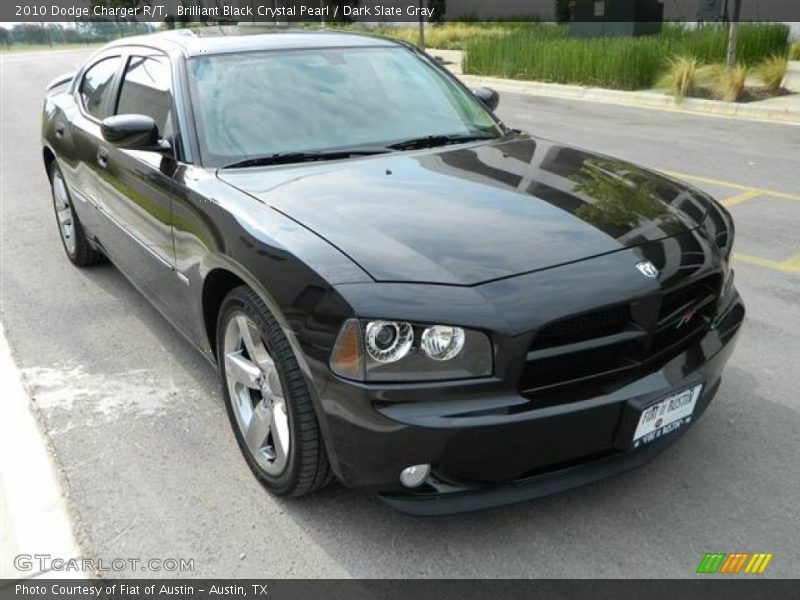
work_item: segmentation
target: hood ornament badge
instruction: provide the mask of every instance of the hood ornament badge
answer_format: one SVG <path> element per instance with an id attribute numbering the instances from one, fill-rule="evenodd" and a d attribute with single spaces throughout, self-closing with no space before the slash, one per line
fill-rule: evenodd
<path id="1" fill-rule="evenodd" d="M 658 270 L 652 262 L 648 261 L 643 261 L 636 264 L 637 269 L 645 276 L 651 278 L 657 278 L 659 274 Z"/>

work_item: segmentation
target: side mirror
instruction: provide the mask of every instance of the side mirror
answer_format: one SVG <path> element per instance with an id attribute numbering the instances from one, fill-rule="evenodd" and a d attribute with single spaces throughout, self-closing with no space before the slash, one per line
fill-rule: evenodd
<path id="1" fill-rule="evenodd" d="M 124 114 L 105 118 L 101 123 L 101 134 L 106 141 L 120 148 L 138 150 L 164 151 L 170 148 L 169 142 L 160 138 L 158 127 L 154 119 L 148 116 L 133 114 Z"/>
<path id="2" fill-rule="evenodd" d="M 473 95 L 481 101 L 489 110 L 494 111 L 497 107 L 499 103 L 499 96 L 498 92 L 490 88 L 484 87 L 473 90 Z"/>

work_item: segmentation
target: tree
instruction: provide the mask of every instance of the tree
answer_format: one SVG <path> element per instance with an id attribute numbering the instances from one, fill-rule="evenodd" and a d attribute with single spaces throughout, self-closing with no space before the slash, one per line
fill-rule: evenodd
<path id="1" fill-rule="evenodd" d="M 418 19 L 419 21 L 419 33 L 418 48 L 422 51 L 424 51 L 426 46 L 425 37 L 425 22 L 421 12 Z M 419 8 L 421 9 L 423 6 L 423 0 L 419 0 Z"/>
<path id="2" fill-rule="evenodd" d="M 574 0 L 555 0 L 555 13 L 556 21 L 560 23 L 569 23 L 572 19 L 574 7 Z"/>
<path id="3" fill-rule="evenodd" d="M 20 43 L 29 44 L 45 44 L 48 40 L 47 32 L 43 25 L 29 23 L 25 23 L 16 26 L 12 29 L 11 34 L 12 39 Z"/>
<path id="4" fill-rule="evenodd" d="M 429 18 L 429 22 L 437 24 L 445 23 L 445 16 L 447 8 L 446 4 L 446 0 L 428 0 L 428 7 L 434 10 Z"/>
<path id="5" fill-rule="evenodd" d="M 8 48 L 11 44 L 11 39 L 9 31 L 5 27 L 0 27 L 0 44 Z"/>
<path id="6" fill-rule="evenodd" d="M 353 8 L 359 7 L 359 0 L 329 0 L 331 4 L 338 8 L 336 22 L 343 23 L 352 23 L 355 19 L 351 16 L 345 16 L 343 7 L 346 6 Z"/>
<path id="7" fill-rule="evenodd" d="M 71 44 L 74 43 L 81 43 L 84 41 L 82 36 L 78 29 L 73 27 L 70 27 L 63 30 L 64 39 L 65 43 Z"/>
<path id="8" fill-rule="evenodd" d="M 46 24 L 45 26 L 47 30 L 48 40 L 50 44 L 57 44 L 64 43 L 66 40 L 64 29 L 60 24 L 51 22 Z"/>

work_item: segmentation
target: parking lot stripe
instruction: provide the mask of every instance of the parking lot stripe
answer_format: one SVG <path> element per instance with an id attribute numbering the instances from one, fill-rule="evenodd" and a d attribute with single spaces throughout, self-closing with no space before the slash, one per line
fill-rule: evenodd
<path id="1" fill-rule="evenodd" d="M 733 196 L 724 199 L 720 201 L 722 205 L 728 207 L 733 206 L 752 199 L 762 195 L 761 190 L 749 190 Z"/>
<path id="2" fill-rule="evenodd" d="M 672 177 L 734 189 L 741 190 L 747 192 L 758 192 L 759 195 L 766 195 L 791 200 L 800 201 L 800 195 L 780 191 L 754 187 L 716 179 L 696 175 L 664 170 L 663 173 Z"/>
<path id="3" fill-rule="evenodd" d="M 733 257 L 735 260 L 768 268 L 774 270 L 791 273 L 800 273 L 800 254 L 794 256 L 784 261 L 775 261 L 740 253 L 734 253 Z"/>
<path id="4" fill-rule="evenodd" d="M 800 272 L 800 253 L 790 258 L 785 260 L 781 263 L 785 269 L 791 272 Z"/>

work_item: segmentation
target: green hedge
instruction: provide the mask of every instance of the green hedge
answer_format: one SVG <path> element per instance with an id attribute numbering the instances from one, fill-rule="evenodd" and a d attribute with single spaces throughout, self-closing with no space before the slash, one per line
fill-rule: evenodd
<path id="1" fill-rule="evenodd" d="M 728 32 L 722 27 L 714 25 L 691 29 L 680 25 L 665 24 L 662 34 L 654 36 L 628 37 L 572 38 L 567 36 L 567 26 L 534 24 L 528 27 L 517 29 L 502 37 L 475 37 L 466 44 L 465 73 L 517 79 L 567 83 L 630 90 L 651 88 L 666 67 L 668 58 L 681 55 L 694 57 L 704 63 L 725 62 Z M 789 28 L 782 24 L 741 24 L 739 30 L 737 59 L 740 63 L 750 66 L 773 54 L 784 55 L 788 50 Z"/>

